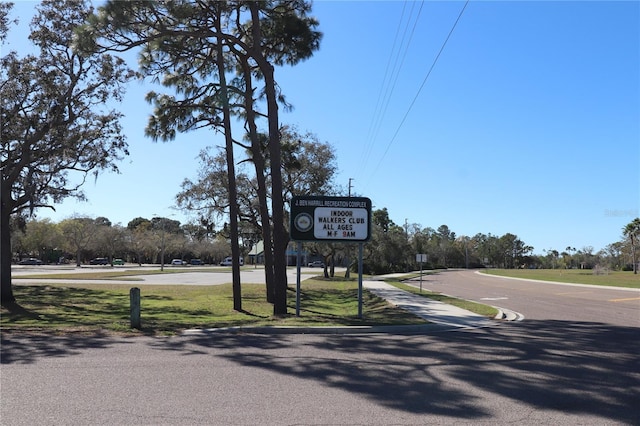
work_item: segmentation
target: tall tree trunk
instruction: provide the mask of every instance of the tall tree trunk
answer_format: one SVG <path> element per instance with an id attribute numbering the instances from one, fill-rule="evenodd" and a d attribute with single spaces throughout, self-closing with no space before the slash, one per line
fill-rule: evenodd
<path id="1" fill-rule="evenodd" d="M 261 43 L 261 34 L 258 2 L 249 2 L 251 12 L 253 31 L 253 50 L 251 55 L 260 68 L 265 80 L 265 93 L 267 98 L 270 160 L 271 164 L 272 190 L 273 239 L 274 273 L 274 315 L 287 315 L 287 296 L 286 249 L 288 242 L 288 236 L 285 228 L 283 190 L 281 163 L 281 154 L 277 97 L 273 66 L 267 61 L 262 52 Z"/>
<path id="2" fill-rule="evenodd" d="M 252 157 L 256 173 L 256 178 L 258 186 L 258 194 L 260 214 L 262 225 L 262 234 L 265 265 L 266 298 L 268 302 L 274 303 L 275 292 L 274 288 L 273 251 L 273 247 L 271 227 L 271 221 L 268 208 L 267 186 L 265 177 L 266 163 L 264 158 L 262 141 L 259 136 L 256 124 L 256 115 L 254 109 L 253 90 L 251 70 L 247 58 L 242 57 L 242 64 L 246 86 L 244 95 L 245 99 L 245 109 L 247 116 Z"/>
<path id="3" fill-rule="evenodd" d="M 262 173 L 257 174 L 260 210 L 260 214 L 262 223 L 263 251 L 265 262 L 265 277 L 267 297 L 267 302 L 274 303 L 275 293 L 274 264 L 272 226 L 267 204 L 268 196 L 267 198 L 266 180 L 264 175 L 265 163 L 261 152 L 258 153 L 260 165 L 256 164 L 256 171 L 260 168 Z M 251 152 L 254 152 L 253 147 Z"/>
<path id="4" fill-rule="evenodd" d="M 226 158 L 229 183 L 229 200 L 230 230 L 232 261 L 232 278 L 233 300 L 234 310 L 238 311 L 242 310 L 240 272 L 240 267 L 239 263 L 240 253 L 238 237 L 238 214 L 237 193 L 234 158 L 233 151 L 233 141 L 231 131 L 229 100 L 225 74 L 225 63 L 223 53 L 223 45 L 220 39 L 217 44 L 217 56 L 216 60 L 219 74 L 220 88 L 223 104 L 223 122 L 226 146 Z M 221 6 L 216 9 L 216 29 L 221 34 Z"/>
<path id="5" fill-rule="evenodd" d="M 266 92 L 268 100 L 269 140 L 269 150 L 271 158 L 272 198 L 273 232 L 274 272 L 275 287 L 274 292 L 274 315 L 285 315 L 287 311 L 287 299 L 286 250 L 288 243 L 288 236 L 285 226 L 283 190 L 281 163 L 281 153 L 276 94 L 275 84 L 272 65 L 268 64 L 268 71 L 265 75 Z"/>
<path id="6" fill-rule="evenodd" d="M 12 207 L 10 201 L 10 193 L 5 185 L 4 176 L 1 176 L 2 182 L 0 206 L 0 303 L 4 306 L 10 305 L 15 303 L 12 285 L 11 266 L 12 254 L 11 243 L 10 220 Z"/>

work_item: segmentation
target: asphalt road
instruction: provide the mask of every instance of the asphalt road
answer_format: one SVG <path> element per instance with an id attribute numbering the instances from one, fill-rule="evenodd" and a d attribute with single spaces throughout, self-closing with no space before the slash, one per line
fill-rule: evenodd
<path id="1" fill-rule="evenodd" d="M 640 374 L 638 324 L 618 324 L 607 316 L 562 319 L 581 309 L 562 309 L 565 313 L 547 317 L 548 306 L 535 307 L 549 297 L 533 292 L 522 302 L 515 293 L 490 294 L 490 284 L 477 294 L 481 297 L 508 297 L 495 302 L 523 313 L 525 320 L 478 329 L 415 335 L 370 334 L 366 335 L 279 335 L 215 334 L 199 336 L 120 338 L 106 335 L 88 336 L 29 336 L 2 333 L 1 354 L 0 424 L 5 425 L 328 425 L 474 425 L 478 424 L 567 425 L 640 425 Z M 466 283 L 476 290 L 483 287 L 481 277 L 463 273 L 441 273 L 441 287 L 456 280 L 461 287 Z M 556 296 L 557 307 L 582 304 L 582 298 Z"/>
<path id="2" fill-rule="evenodd" d="M 201 267 L 181 266 L 165 266 L 165 270 L 170 270 L 177 273 L 154 274 L 148 275 L 134 275 L 137 270 L 143 272 L 149 269 L 159 270 L 158 266 L 145 267 L 131 266 L 85 266 L 78 268 L 72 265 L 45 265 L 41 266 L 13 266 L 11 271 L 15 284 L 29 284 L 61 281 L 54 278 L 41 279 L 27 278 L 21 278 L 22 276 L 38 274 L 75 274 L 74 282 L 92 284 L 128 284 L 133 285 L 137 282 L 141 284 L 166 285 L 214 285 L 231 283 L 231 268 L 214 266 Z M 240 270 L 240 279 L 243 284 L 265 284 L 264 267 L 254 268 L 250 266 L 246 266 Z M 97 280 L 83 279 L 81 275 L 98 271 L 131 271 L 132 275 L 122 279 Z M 323 268 L 311 268 L 304 266 L 301 270 L 300 279 L 304 280 L 322 274 Z M 287 272 L 287 281 L 295 285 L 297 274 L 296 268 L 288 267 Z M 344 273 L 344 268 L 336 268 L 336 274 Z"/>
<path id="3" fill-rule="evenodd" d="M 81 279 L 83 283 L 100 284 L 126 284 L 133 285 L 137 283 L 141 285 L 147 284 L 160 285 L 218 285 L 232 282 L 231 267 L 198 267 L 195 271 L 193 267 L 176 267 L 166 266 L 165 269 L 171 269 L 180 273 L 172 273 L 143 275 L 129 275 L 126 279 L 92 280 Z M 44 279 L 21 278 L 21 276 L 37 274 L 74 274 L 80 280 L 83 274 L 99 271 L 121 271 L 125 270 L 134 272 L 148 270 L 150 267 L 124 266 L 86 266 L 79 268 L 72 266 L 65 265 L 61 266 L 44 266 L 12 267 L 12 274 L 15 284 L 27 284 L 47 282 L 57 282 L 55 278 Z M 241 269 L 241 282 L 248 284 L 262 284 L 266 282 L 263 267 L 256 268 L 249 266 Z M 301 271 L 301 281 L 323 273 L 323 269 L 304 267 Z M 296 268 L 289 267 L 287 271 L 287 282 L 295 284 L 297 275 Z M 159 266 L 154 266 L 153 269 L 158 270 Z"/>
<path id="4" fill-rule="evenodd" d="M 457 271 L 449 271 L 423 276 L 422 288 L 517 311 L 527 319 L 592 322 L 620 326 L 640 327 L 640 289 L 634 289 L 585 285 L 576 285 L 504 278 L 473 271 L 461 270 Z"/>

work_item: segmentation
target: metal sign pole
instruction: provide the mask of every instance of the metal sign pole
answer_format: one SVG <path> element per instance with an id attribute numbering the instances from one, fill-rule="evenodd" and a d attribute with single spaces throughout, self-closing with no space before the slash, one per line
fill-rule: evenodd
<path id="1" fill-rule="evenodd" d="M 427 256 L 426 254 L 422 254 L 418 253 L 420 254 L 416 254 L 416 261 L 420 263 L 420 292 L 422 292 L 422 287 L 423 269 L 423 263 L 427 261 Z"/>
<path id="2" fill-rule="evenodd" d="M 296 290 L 296 316 L 299 317 L 300 315 L 300 304 L 301 282 L 301 262 L 302 242 L 297 242 L 297 267 Z"/>
<path id="3" fill-rule="evenodd" d="M 362 311 L 362 307 L 363 301 L 362 302 L 363 294 L 363 253 L 363 244 L 362 241 L 359 245 L 358 271 L 358 319 L 362 319 L 363 315 Z"/>

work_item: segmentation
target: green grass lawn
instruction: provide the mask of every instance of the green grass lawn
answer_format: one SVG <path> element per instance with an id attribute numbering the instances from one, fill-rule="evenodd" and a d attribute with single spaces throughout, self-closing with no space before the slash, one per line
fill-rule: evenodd
<path id="1" fill-rule="evenodd" d="M 605 274 L 596 275 L 593 270 L 567 269 L 489 269 L 482 272 L 484 273 L 502 276 L 550 281 L 568 283 L 576 283 L 596 285 L 625 287 L 632 288 L 640 288 L 640 275 L 629 271 L 610 271 Z"/>
<path id="2" fill-rule="evenodd" d="M 37 279 L 74 280 L 106 280 L 111 279 L 136 281 L 135 276 L 148 275 L 171 274 L 190 272 L 219 272 L 210 269 L 191 269 L 186 270 L 182 268 L 165 268 L 163 272 L 159 269 L 137 270 L 97 269 L 80 272 L 72 272 L 62 273 L 58 272 L 46 273 L 38 273 L 12 276 L 12 280 L 29 279 Z M 231 270 L 221 269 L 218 271 L 222 273 L 227 273 Z"/>
<path id="3" fill-rule="evenodd" d="M 266 301 L 265 285 L 259 284 L 242 284 L 242 312 L 233 311 L 232 285 L 206 286 L 176 286 L 140 285 L 142 334 L 172 334 L 188 328 L 211 328 L 249 326 L 336 326 L 425 324 L 426 321 L 398 308 L 393 307 L 384 300 L 366 291 L 363 295 L 363 318 L 358 318 L 357 281 L 310 279 L 303 282 L 301 288 L 301 317 L 295 317 L 295 292 L 291 287 L 288 296 L 288 315 L 275 318 L 272 314 L 273 306 Z M 134 285 L 110 284 L 88 285 L 71 282 L 36 285 L 21 285 L 17 279 L 13 290 L 20 307 L 10 310 L 4 307 L 0 312 L 0 326 L 3 331 L 52 331 L 56 332 L 108 330 L 117 332 L 140 333 L 130 328 L 129 291 Z"/>

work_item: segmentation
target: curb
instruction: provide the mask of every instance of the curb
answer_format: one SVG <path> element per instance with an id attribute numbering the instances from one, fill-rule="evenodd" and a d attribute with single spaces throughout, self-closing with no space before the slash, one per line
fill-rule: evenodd
<path id="1" fill-rule="evenodd" d="M 206 336 L 216 334 L 258 334 L 273 335 L 296 334 L 331 335 L 351 335 L 374 334 L 427 334 L 433 332 L 440 332 L 463 329 L 464 327 L 432 323 L 421 325 L 374 326 L 355 326 L 333 327 L 304 327 L 289 326 L 267 327 L 231 327 L 204 329 L 191 329 L 185 330 L 179 335 L 186 336 Z"/>
<path id="2" fill-rule="evenodd" d="M 498 313 L 494 318 L 495 320 L 510 321 L 510 322 L 515 321 L 521 321 L 524 319 L 524 315 L 520 314 L 520 313 L 502 308 L 496 307 L 494 305 L 494 308 L 498 309 Z"/>
<path id="3" fill-rule="evenodd" d="M 488 305 L 498 310 L 498 312 L 494 318 L 493 316 L 493 320 L 506 321 L 522 321 L 525 316 L 515 311 L 495 306 Z M 478 301 L 467 299 L 462 298 L 455 296 L 449 295 L 445 293 L 439 293 L 441 294 L 450 297 L 468 301 L 470 302 L 482 304 L 483 303 Z M 416 281 L 415 279 L 406 280 L 410 282 Z M 408 285 L 414 285 L 410 284 Z"/>

